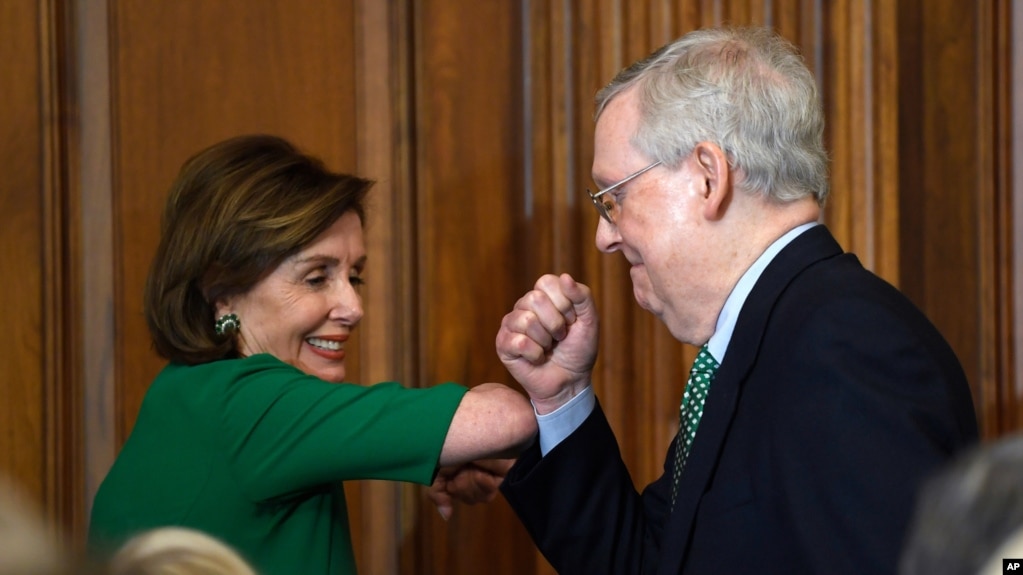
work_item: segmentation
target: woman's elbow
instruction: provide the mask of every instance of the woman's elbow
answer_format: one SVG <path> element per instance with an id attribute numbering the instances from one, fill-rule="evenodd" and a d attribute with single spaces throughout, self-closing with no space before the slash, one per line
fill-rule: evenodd
<path id="1" fill-rule="evenodd" d="M 466 393 L 456 412 L 447 436 L 443 450 L 441 464 L 445 465 L 478 459 L 515 457 L 531 443 L 537 432 L 537 424 L 534 411 L 528 399 L 522 394 L 502 384 L 487 383 L 476 386 Z"/>
<path id="2" fill-rule="evenodd" d="M 511 447 L 517 455 L 531 444 L 538 431 L 537 421 L 533 407 L 526 396 L 508 387 L 508 392 L 512 397 L 508 399 L 508 420 L 506 424 L 510 434 Z"/>

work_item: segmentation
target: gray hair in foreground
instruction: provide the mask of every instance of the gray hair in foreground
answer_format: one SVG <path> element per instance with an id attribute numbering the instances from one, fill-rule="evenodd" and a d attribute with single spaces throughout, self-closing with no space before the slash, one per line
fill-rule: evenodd
<path id="1" fill-rule="evenodd" d="M 964 453 L 930 479 L 920 491 L 902 554 L 899 574 L 904 575 L 920 575 L 938 573 L 945 575 L 975 575 L 988 562 L 996 559 L 1000 573 L 1001 553 L 1021 553 L 1018 540 L 1012 550 L 1013 537 L 1018 538 L 1023 526 L 1023 434 L 1016 433 Z"/>
<path id="2" fill-rule="evenodd" d="M 180 527 L 161 527 L 144 532 L 127 541 L 112 558 L 110 566 L 110 575 L 257 575 L 255 571 L 237 551 L 219 539 L 197 530 Z"/>

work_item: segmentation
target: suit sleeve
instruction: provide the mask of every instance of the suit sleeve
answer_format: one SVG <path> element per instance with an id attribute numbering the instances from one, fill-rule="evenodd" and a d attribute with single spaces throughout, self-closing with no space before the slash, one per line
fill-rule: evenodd
<path id="1" fill-rule="evenodd" d="M 611 574 L 632 575 L 652 571 L 656 550 L 657 528 L 661 518 L 648 516 L 647 508 L 663 513 L 667 508 L 660 493 L 664 491 L 656 482 L 640 496 L 621 457 L 617 442 L 598 402 L 592 413 L 577 430 L 541 459 L 538 443 L 521 456 L 502 484 L 501 490 L 543 554 L 560 575 L 584 574 L 588 575 Z"/>

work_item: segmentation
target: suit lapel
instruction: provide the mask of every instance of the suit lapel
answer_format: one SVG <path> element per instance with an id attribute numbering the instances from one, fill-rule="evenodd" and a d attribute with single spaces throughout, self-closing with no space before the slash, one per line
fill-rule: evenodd
<path id="1" fill-rule="evenodd" d="M 806 231 L 781 250 L 766 268 L 743 304 L 725 358 L 716 374 L 705 404 L 703 416 L 679 485 L 677 500 L 663 534 L 661 554 L 657 572 L 661 574 L 675 574 L 680 572 L 693 532 L 693 526 L 702 494 L 707 490 L 736 409 L 743 382 L 754 364 L 771 310 L 792 279 L 815 262 L 842 254 L 842 249 L 824 225 L 820 225 Z M 668 541 L 685 543 L 668 545 Z M 673 450 L 669 450 L 669 456 L 673 456 Z"/>

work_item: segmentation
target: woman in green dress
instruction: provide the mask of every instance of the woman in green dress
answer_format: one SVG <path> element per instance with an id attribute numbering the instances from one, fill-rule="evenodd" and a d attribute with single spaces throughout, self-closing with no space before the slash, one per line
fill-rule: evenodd
<path id="1" fill-rule="evenodd" d="M 533 409 L 523 395 L 496 382 L 467 387 L 451 383 L 412 389 L 393 382 L 364 386 L 345 382 L 346 342 L 363 315 L 359 288 L 367 257 L 363 236 L 363 200 L 372 182 L 329 170 L 282 139 L 271 136 L 241 136 L 210 146 L 186 162 L 171 190 L 163 216 L 161 240 L 145 287 L 145 314 L 156 351 L 169 361 L 146 392 L 135 426 L 94 499 L 89 535 L 91 549 L 106 554 L 137 533 L 167 525 L 201 530 L 230 544 L 263 575 L 353 574 L 355 567 L 342 481 L 358 479 L 380 479 L 431 484 L 439 467 L 456 466 L 484 458 L 514 456 L 537 433 Z"/>

